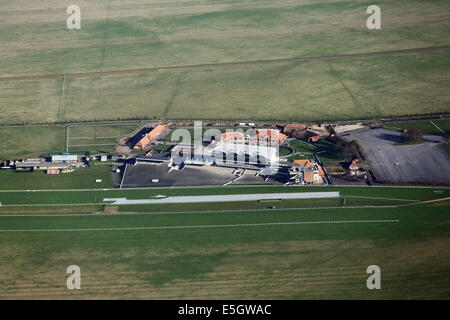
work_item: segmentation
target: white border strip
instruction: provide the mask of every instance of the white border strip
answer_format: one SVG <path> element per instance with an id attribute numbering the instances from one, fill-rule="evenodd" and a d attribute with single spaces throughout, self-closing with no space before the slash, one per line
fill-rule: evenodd
<path id="1" fill-rule="evenodd" d="M 122 188 L 123 183 L 125 178 L 128 165 L 127 163 L 125 166 L 125 167 L 122 178 L 119 188 L 120 191 Z"/>
<path id="2" fill-rule="evenodd" d="M 443 130 L 438 126 L 431 120 L 428 121 L 442 133 L 445 134 L 445 131 Z"/>
<path id="3" fill-rule="evenodd" d="M 410 199 L 402 199 L 394 198 L 376 197 L 358 196 L 340 196 L 343 198 L 354 198 L 371 199 L 385 200 L 400 201 L 416 202 L 420 202 L 422 200 Z"/>

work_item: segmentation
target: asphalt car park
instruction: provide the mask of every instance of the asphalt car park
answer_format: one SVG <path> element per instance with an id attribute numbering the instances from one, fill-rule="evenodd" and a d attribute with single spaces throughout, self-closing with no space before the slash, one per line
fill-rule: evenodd
<path id="1" fill-rule="evenodd" d="M 236 169 L 232 168 L 211 166 L 186 166 L 181 170 L 171 169 L 164 163 L 147 163 L 143 164 L 128 165 L 121 186 L 123 188 L 152 187 L 198 186 L 214 186 L 223 185 L 229 183 L 235 184 L 250 183 L 264 183 L 264 178 L 259 176 L 255 176 L 249 172 L 244 174 L 240 179 L 234 173 Z"/>
<path id="2" fill-rule="evenodd" d="M 397 131 L 380 128 L 374 129 L 365 129 L 356 131 L 343 136 L 347 141 L 356 140 L 361 144 L 367 156 L 368 161 L 377 181 L 384 183 L 413 183 L 436 184 L 450 184 L 450 154 L 442 144 L 443 138 L 439 136 L 423 136 L 424 143 L 409 145 L 397 145 L 402 141 L 401 133 Z"/>

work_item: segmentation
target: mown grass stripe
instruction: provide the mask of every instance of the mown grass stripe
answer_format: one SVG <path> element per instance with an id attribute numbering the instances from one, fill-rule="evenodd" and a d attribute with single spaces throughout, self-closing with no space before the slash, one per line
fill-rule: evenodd
<path id="1" fill-rule="evenodd" d="M 153 215 L 176 214 L 184 214 L 207 213 L 231 213 L 254 212 L 263 212 L 286 211 L 326 210 L 347 209 L 385 209 L 398 208 L 398 205 L 382 205 L 378 206 L 370 205 L 362 205 L 360 206 L 341 206 L 319 207 L 310 207 L 288 208 L 264 208 L 242 209 L 206 210 L 173 211 L 136 212 L 126 212 L 104 213 L 69 213 L 41 214 L 37 213 L 33 214 L 0 214 L 0 218 L 3 217 L 55 217 L 86 216 L 106 216 L 129 215 Z"/>
<path id="2" fill-rule="evenodd" d="M 149 226 L 127 227 L 109 227 L 87 228 L 78 228 L 56 229 L 0 229 L 0 232 L 6 233 L 17 232 L 74 232 L 97 231 L 128 231 L 151 230 L 160 230 L 183 229 L 219 228 L 248 227 L 263 227 L 268 226 L 291 225 L 305 225 L 328 224 L 344 224 L 367 223 L 399 223 L 398 219 L 381 219 L 377 220 L 338 220 L 316 221 L 304 221 L 300 222 L 296 221 L 284 222 L 279 222 L 244 224 L 230 224 L 208 225 L 197 225 L 175 226 Z"/>

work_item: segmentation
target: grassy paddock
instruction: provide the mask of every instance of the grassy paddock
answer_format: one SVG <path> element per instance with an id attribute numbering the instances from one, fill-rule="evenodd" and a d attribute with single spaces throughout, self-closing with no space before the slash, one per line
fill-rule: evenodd
<path id="1" fill-rule="evenodd" d="M 425 135 L 446 135 L 450 134 L 450 119 L 438 119 L 436 120 L 409 121 L 393 122 L 385 123 L 383 126 L 387 128 L 397 130 L 414 129 L 418 129 Z M 435 127 L 438 126 L 441 130 Z M 432 122 L 435 124 L 433 126 Z"/>
<path id="2" fill-rule="evenodd" d="M 92 164 L 91 168 L 81 168 L 69 173 L 63 173 L 59 175 L 48 175 L 45 171 L 23 172 L 18 172 L 11 170 L 0 170 L 0 190 L 13 190 L 18 189 L 32 190 L 69 189 L 109 188 L 112 188 L 112 167 L 107 165 L 98 165 Z M 96 183 L 95 179 L 101 179 L 102 183 Z"/>
<path id="3" fill-rule="evenodd" d="M 14 127 L 0 127 L 0 135 L 2 139 L 2 143 L 0 145 L 0 160 L 17 157 L 30 157 L 34 155 L 38 155 L 45 152 L 60 152 L 65 151 L 65 129 L 58 126 L 18 126 Z"/>
<path id="4" fill-rule="evenodd" d="M 82 125 L 72 126 L 69 127 L 68 144 L 68 148 L 69 152 L 83 150 L 81 151 L 100 152 L 111 152 L 114 146 L 116 146 L 120 137 L 129 135 L 132 132 L 138 127 L 139 123 L 135 122 L 136 123 L 119 123 Z"/>
<path id="5" fill-rule="evenodd" d="M 225 66 L 207 66 L 166 71 L 164 67 L 303 57 L 328 56 L 449 45 L 448 20 L 445 14 L 450 8 L 449 2 L 444 0 L 428 1 L 412 0 L 406 5 L 400 1 L 381 0 L 377 3 L 383 10 L 383 29 L 371 32 L 365 27 L 367 1 L 279 1 L 216 1 L 198 0 L 195 5 L 182 0 L 169 3 L 161 0 L 143 4 L 134 0 L 121 1 L 117 0 L 82 1 L 78 4 L 84 9 L 82 30 L 70 31 L 65 28 L 66 4 L 53 0 L 43 0 L 36 6 L 27 6 L 22 2 L 9 2 L 0 9 L 0 37 L 2 41 L 0 52 L 0 77 L 66 75 L 62 100 L 63 79 L 37 79 L 26 81 L 0 81 L 0 122 L 5 123 L 132 118 L 212 119 L 309 120 L 346 119 L 448 112 L 449 101 L 448 92 L 449 55 L 446 51 L 302 63 L 298 62 Z M 69 74 L 152 68 L 160 71 L 74 78 Z"/>
<path id="6" fill-rule="evenodd" d="M 0 217 L 3 229 L 54 228 L 82 228 L 151 226 L 156 227 L 298 222 L 382 219 L 400 220 L 396 223 L 362 223 L 303 225 L 282 225 L 150 230 L 65 232 L 0 233 L 0 298 L 90 299 L 95 298 L 204 299 L 208 298 L 239 299 L 449 299 L 447 284 L 450 280 L 448 241 L 448 202 L 393 209 L 320 210 L 301 212 L 202 213 L 163 215 L 57 217 Z M 82 275 L 82 290 L 66 290 L 66 267 L 72 264 L 80 265 Z M 380 265 L 382 272 L 382 290 L 367 290 L 366 285 L 366 268 L 373 264 Z"/>
<path id="7" fill-rule="evenodd" d="M 120 205 L 122 206 L 97 204 L 89 205 L 56 205 L 48 206 L 44 205 L 36 206 L 17 206 L 10 207 L 6 206 L 0 207 L 0 214 L 33 214 L 37 213 L 54 214 L 102 213 L 171 213 L 184 212 L 188 213 L 197 212 L 226 211 L 248 211 L 269 210 L 282 211 L 287 209 L 320 208 L 327 207 L 358 206 L 376 206 L 395 205 L 409 203 L 408 201 L 401 201 L 394 199 L 350 198 L 342 197 L 341 198 L 325 199 L 284 200 L 276 201 L 254 201 L 232 202 L 221 202 L 204 204 L 200 203 L 172 204 L 132 205 Z"/>
<path id="8" fill-rule="evenodd" d="M 113 148 L 117 143 L 117 137 L 126 136 L 137 128 L 140 123 L 136 122 L 131 123 L 95 123 L 75 126 L 71 125 L 67 126 L 50 125 L 28 126 L 0 126 L 0 135 L 3 139 L 0 145 L 0 160 L 11 158 L 25 157 L 37 157 L 43 154 L 53 152 L 65 152 L 67 147 L 69 152 L 77 151 L 104 152 L 111 152 Z"/>
<path id="9" fill-rule="evenodd" d="M 148 199 L 159 195 L 172 196 L 191 196 L 225 194 L 243 194 L 266 193 L 301 192 L 306 192 L 339 191 L 341 196 L 346 197 L 355 197 L 382 198 L 408 200 L 416 200 L 414 201 L 442 198 L 450 194 L 450 189 L 446 188 L 409 188 L 395 187 L 391 188 L 387 187 L 372 188 L 368 187 L 308 187 L 302 186 L 296 187 L 274 186 L 230 186 L 226 187 L 192 188 L 173 188 L 159 189 L 155 188 L 141 189 L 119 189 L 105 190 L 101 189 L 72 191 L 58 191 L 60 190 L 31 192 L 25 191 L 0 191 L 0 201 L 3 205 L 56 204 L 82 204 L 103 203 L 104 198 Z"/>

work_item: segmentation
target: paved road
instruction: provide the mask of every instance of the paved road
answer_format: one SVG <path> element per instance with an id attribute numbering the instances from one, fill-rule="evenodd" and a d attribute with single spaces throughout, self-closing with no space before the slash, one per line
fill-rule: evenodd
<path id="1" fill-rule="evenodd" d="M 367 129 L 359 130 L 343 136 L 347 140 L 358 140 L 362 145 L 366 153 L 373 172 L 378 182 L 397 183 L 415 183 L 438 184 L 450 184 L 450 153 L 442 146 L 443 138 L 438 136 L 425 136 L 423 144 L 395 146 L 395 143 L 401 141 L 401 133 L 399 132 L 382 128 L 376 129 Z"/>
<path id="2" fill-rule="evenodd" d="M 411 54 L 424 52 L 445 51 L 450 50 L 450 46 L 440 46 L 438 47 L 431 47 L 415 48 L 399 50 L 382 51 L 365 53 L 316 57 L 294 58 L 289 58 L 249 61 L 243 61 L 223 63 L 202 64 L 194 65 L 188 65 L 161 67 L 145 68 L 138 69 L 118 70 L 99 72 L 68 74 L 26 76 L 8 77 L 0 78 L 0 81 L 13 81 L 36 80 L 54 79 L 73 78 L 81 78 L 126 74 L 136 74 L 148 72 L 159 72 L 179 70 L 195 69 L 209 67 L 224 67 L 248 65 L 280 63 L 299 62 L 307 62 L 337 60 L 360 58 L 366 57 L 381 56 L 400 54 Z"/>

